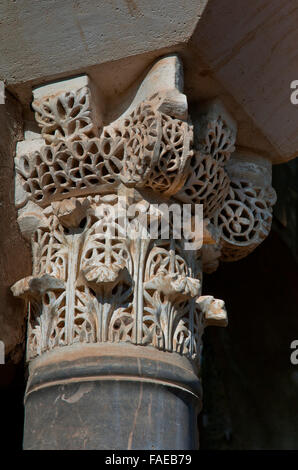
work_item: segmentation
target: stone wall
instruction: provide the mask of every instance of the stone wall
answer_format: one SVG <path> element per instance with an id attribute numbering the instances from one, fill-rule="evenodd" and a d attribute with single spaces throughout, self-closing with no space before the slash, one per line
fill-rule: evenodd
<path id="1" fill-rule="evenodd" d="M 22 128 L 21 109 L 15 99 L 6 92 L 6 101 L 5 105 L 0 105 L 0 218 L 1 222 L 0 239 L 0 300 L 0 339 L 5 342 L 5 354 L 17 363 L 22 355 L 22 353 L 25 331 L 25 314 L 23 302 L 13 297 L 10 287 L 19 277 L 30 273 L 31 265 L 31 257 L 30 248 L 26 246 L 21 236 L 16 219 L 16 212 L 14 202 L 14 159 L 16 142 L 22 138 Z"/>

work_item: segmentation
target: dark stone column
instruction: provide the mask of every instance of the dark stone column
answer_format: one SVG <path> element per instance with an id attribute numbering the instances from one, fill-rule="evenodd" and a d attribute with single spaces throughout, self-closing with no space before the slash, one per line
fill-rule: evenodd
<path id="1" fill-rule="evenodd" d="M 143 449 L 154 450 L 159 449 L 189 450 L 198 448 L 197 416 L 201 406 L 201 387 L 197 372 L 186 358 L 177 354 L 158 351 L 151 347 L 111 344 L 107 345 L 76 345 L 45 354 L 30 364 L 30 373 L 25 400 L 26 407 L 24 449 L 102 449 L 113 450 L 130 449 L 135 450 Z"/>

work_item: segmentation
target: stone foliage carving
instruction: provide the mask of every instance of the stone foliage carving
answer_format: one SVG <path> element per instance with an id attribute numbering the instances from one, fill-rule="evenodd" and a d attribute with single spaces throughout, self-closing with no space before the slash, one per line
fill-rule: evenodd
<path id="1" fill-rule="evenodd" d="M 228 194 L 230 186 L 230 180 L 226 172 L 225 166 L 234 150 L 235 134 L 234 126 L 228 126 L 223 115 L 226 114 L 220 105 L 216 102 L 210 104 L 204 112 L 204 107 L 199 121 L 199 125 L 196 127 L 197 133 L 195 137 L 195 143 L 197 150 L 191 159 L 185 183 L 183 187 L 177 195 L 178 199 L 185 203 L 198 204 L 204 204 L 204 216 L 210 218 L 219 210 Z"/>
<path id="2" fill-rule="evenodd" d="M 98 130 L 94 122 L 91 109 L 91 97 L 89 88 L 86 86 L 74 91 L 71 90 L 54 96 L 50 96 L 45 99 L 35 100 L 32 105 L 35 112 L 35 118 L 40 127 L 44 139 L 47 144 L 55 145 L 65 141 L 69 141 L 89 139 L 98 135 Z"/>
<path id="3" fill-rule="evenodd" d="M 223 167 L 218 164 L 214 157 L 210 154 L 205 154 L 200 152 L 196 152 L 190 162 L 190 170 L 185 184 L 182 190 L 178 194 L 176 198 L 185 203 L 194 204 L 204 204 L 204 213 L 206 217 L 211 217 L 223 204 L 229 191 L 230 185 L 229 179 Z"/>
<path id="4" fill-rule="evenodd" d="M 131 114 L 118 122 L 103 128 L 100 137 L 96 139 L 88 104 L 90 99 L 88 90 L 84 88 L 77 92 L 77 97 L 72 93 L 67 93 L 34 107 L 36 111 L 36 118 L 42 129 L 42 137 L 52 145 L 41 146 L 40 151 L 24 154 L 16 160 L 16 169 L 26 195 L 23 204 L 30 200 L 44 206 L 53 200 L 57 200 L 67 197 L 100 192 L 109 192 L 122 182 L 127 186 L 139 188 L 148 187 L 160 193 L 167 195 L 175 194 L 183 185 L 185 178 L 185 171 L 193 153 L 191 149 L 192 139 L 192 128 L 188 123 L 156 111 L 161 97 L 155 96 L 139 105 Z"/>
<path id="5" fill-rule="evenodd" d="M 19 281 L 12 287 L 13 293 L 27 299 L 29 312 L 27 356 L 29 360 L 49 350 L 79 342 L 91 343 L 124 341 L 182 354 L 193 360 L 199 360 L 204 327 L 213 324 L 226 326 L 227 318 L 223 302 L 208 296 L 202 296 L 202 269 L 210 273 L 217 267 L 219 259 L 232 260 L 241 257 L 260 243 L 270 229 L 270 210 L 275 198 L 269 185 L 265 188 L 252 184 L 249 177 L 240 177 L 232 166 L 227 172 L 231 154 L 234 150 L 235 128 L 231 126 L 222 109 L 212 106 L 204 110 L 197 135 L 193 136 L 194 129 L 187 115 L 186 98 L 179 89 L 157 92 L 138 101 L 133 109 L 108 125 L 103 125 L 87 79 L 81 87 L 72 79 L 70 88 L 64 82 L 62 91 L 39 90 L 33 103 L 36 119 L 41 128 L 41 140 L 21 146 L 16 158 L 17 187 L 20 228 L 26 239 L 31 241 L 33 257 L 33 275 Z M 175 224 L 171 220 L 169 233 L 166 237 L 161 230 L 161 213 L 156 215 L 158 238 L 143 237 L 142 217 L 146 220 L 155 201 L 168 205 L 175 204 L 204 204 L 204 246 L 192 250 L 186 249 L 185 239 L 176 239 L 174 235 Z M 129 231 L 123 226 L 123 212 L 128 215 Z"/>
<path id="6" fill-rule="evenodd" d="M 109 217 L 109 207 L 117 203 L 118 197 L 113 195 L 69 199 L 53 203 L 44 210 L 43 214 L 47 221 L 32 234 L 33 266 L 33 275 L 15 284 L 14 289 L 15 294 L 29 299 L 28 360 L 53 348 L 78 342 L 127 341 L 135 344 L 152 345 L 163 350 L 180 352 L 195 360 L 202 333 L 201 325 L 208 324 L 208 309 L 201 309 L 201 277 L 198 260 L 183 248 L 183 241 L 170 239 L 166 240 L 141 240 L 137 237 L 130 238 L 126 236 L 117 218 Z M 223 304 L 221 308 L 226 319 Z M 144 202 L 148 209 L 150 205 Z"/>

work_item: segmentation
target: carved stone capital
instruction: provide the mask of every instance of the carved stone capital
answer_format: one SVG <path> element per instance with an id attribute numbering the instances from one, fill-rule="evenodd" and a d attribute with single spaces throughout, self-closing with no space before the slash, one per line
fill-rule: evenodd
<path id="1" fill-rule="evenodd" d="M 13 293 L 26 299 L 29 311 L 27 356 L 30 360 L 46 352 L 75 344 L 122 343 L 152 347 L 185 356 L 192 361 L 199 363 L 202 333 L 207 325 L 226 326 L 227 317 L 223 302 L 202 294 L 202 271 L 211 272 L 216 269 L 219 260 L 229 261 L 241 258 L 253 250 L 269 233 L 271 221 L 271 208 L 275 200 L 269 164 L 262 156 L 235 153 L 236 124 L 218 100 L 201 105 L 191 124 L 183 89 L 182 64 L 176 55 L 160 58 L 143 80 L 135 97 L 114 119 L 97 86 L 85 75 L 34 89 L 33 109 L 42 133 L 18 144 L 16 160 L 16 204 L 19 210 L 19 224 L 25 239 L 31 240 L 33 257 L 33 275 L 13 285 Z M 202 244 L 196 248 L 187 249 L 188 235 L 177 239 L 177 220 L 170 216 L 167 236 L 162 227 L 162 210 L 155 212 L 154 220 L 157 238 L 143 237 L 145 220 L 151 215 L 157 203 L 168 209 L 189 205 L 192 215 L 187 227 L 190 232 L 195 220 L 196 205 L 203 205 Z"/>

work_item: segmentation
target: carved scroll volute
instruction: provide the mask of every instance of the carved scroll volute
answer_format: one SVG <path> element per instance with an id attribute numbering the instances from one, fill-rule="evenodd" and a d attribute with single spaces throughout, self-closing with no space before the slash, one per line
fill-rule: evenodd
<path id="1" fill-rule="evenodd" d="M 242 258 L 246 256 L 251 252 L 267 237 L 271 229 L 272 215 L 272 207 L 275 203 L 276 199 L 276 195 L 274 190 L 271 185 L 271 163 L 261 156 L 248 152 L 236 152 L 227 165 L 227 170 L 230 180 L 230 189 L 225 201 L 221 209 L 216 215 L 214 222 L 220 231 L 221 241 L 221 259 L 224 261 L 234 261 Z"/>

